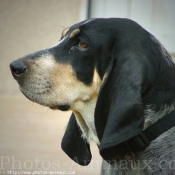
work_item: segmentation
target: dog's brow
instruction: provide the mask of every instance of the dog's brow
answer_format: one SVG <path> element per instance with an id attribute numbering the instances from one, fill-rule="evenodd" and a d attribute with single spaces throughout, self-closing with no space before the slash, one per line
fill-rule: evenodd
<path id="1" fill-rule="evenodd" d="M 75 36 L 80 33 L 80 29 L 78 28 L 75 29 L 71 32 L 70 37 L 71 38 Z"/>
<path id="2" fill-rule="evenodd" d="M 70 28 L 67 28 L 63 30 L 61 38 L 62 37 L 63 38 L 67 33 L 68 32 Z"/>

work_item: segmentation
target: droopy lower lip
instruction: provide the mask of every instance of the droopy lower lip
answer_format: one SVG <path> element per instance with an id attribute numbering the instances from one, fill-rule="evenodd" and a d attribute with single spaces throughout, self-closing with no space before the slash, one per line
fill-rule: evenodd
<path id="1" fill-rule="evenodd" d="M 32 101 L 31 97 L 30 99 L 29 96 L 26 95 L 20 87 L 20 89 L 21 91 L 25 97 Z"/>
<path id="2" fill-rule="evenodd" d="M 48 107 L 53 110 L 58 110 L 57 106 L 51 106 L 53 107 Z"/>
<path id="3" fill-rule="evenodd" d="M 49 107 L 54 110 L 58 109 L 62 111 L 68 111 L 70 107 L 70 105 L 66 104 L 62 105 L 60 105 Z"/>

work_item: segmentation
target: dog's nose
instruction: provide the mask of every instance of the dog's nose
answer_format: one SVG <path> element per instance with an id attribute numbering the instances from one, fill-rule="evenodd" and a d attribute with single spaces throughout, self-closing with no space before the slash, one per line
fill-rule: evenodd
<path id="1" fill-rule="evenodd" d="M 27 69 L 27 65 L 22 61 L 20 60 L 16 60 L 12 62 L 11 61 L 10 67 L 13 77 L 16 79 L 24 75 Z"/>

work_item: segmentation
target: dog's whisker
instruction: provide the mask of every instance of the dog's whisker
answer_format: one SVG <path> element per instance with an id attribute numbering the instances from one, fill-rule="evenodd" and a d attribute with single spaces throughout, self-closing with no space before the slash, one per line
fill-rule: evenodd
<path id="1" fill-rule="evenodd" d="M 43 103 L 46 104 L 46 101 L 40 88 L 38 88 L 39 93 L 38 93 L 41 97 L 43 99 Z M 39 80 L 35 77 L 33 77 L 37 84 L 41 83 L 43 82 L 39 82 Z"/>
<path id="2" fill-rule="evenodd" d="M 50 92 L 51 97 L 54 99 L 56 97 L 57 99 L 57 97 L 56 93 L 49 88 L 48 89 Z"/>

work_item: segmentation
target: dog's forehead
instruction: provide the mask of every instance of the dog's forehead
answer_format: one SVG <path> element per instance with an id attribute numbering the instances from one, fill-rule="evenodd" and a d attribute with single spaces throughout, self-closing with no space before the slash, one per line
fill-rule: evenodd
<path id="1" fill-rule="evenodd" d="M 67 34 L 70 36 L 71 39 L 73 37 L 80 33 L 81 29 L 81 28 L 83 25 L 90 24 L 90 22 L 94 20 L 95 19 L 89 19 L 91 20 L 86 20 L 73 25 L 72 26 L 67 28 L 63 30 L 61 38 L 65 37 Z"/>
<path id="2" fill-rule="evenodd" d="M 63 38 L 67 35 L 69 35 L 70 39 L 71 38 L 79 34 L 80 32 L 80 28 L 70 29 L 72 28 L 68 28 L 64 29 L 62 33 L 61 38 Z"/>
<path id="3" fill-rule="evenodd" d="M 61 38 L 62 38 L 66 35 L 70 28 L 67 28 L 63 30 L 62 33 Z"/>

